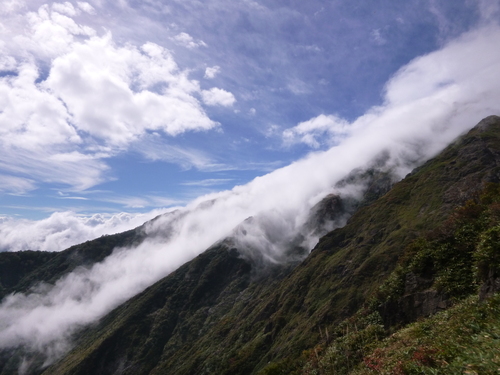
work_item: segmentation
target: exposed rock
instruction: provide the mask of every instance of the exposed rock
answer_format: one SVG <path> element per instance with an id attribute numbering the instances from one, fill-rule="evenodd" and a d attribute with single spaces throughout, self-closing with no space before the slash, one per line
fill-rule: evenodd
<path id="1" fill-rule="evenodd" d="M 344 200 L 339 195 L 333 194 L 329 194 L 314 206 L 311 208 L 308 220 L 304 226 L 312 235 L 322 235 L 325 231 L 327 232 L 333 228 L 326 228 L 336 222 L 337 226 L 341 226 L 341 221 L 345 221 L 350 214 L 352 214 L 352 209 L 350 209 L 350 204 Z"/>
<path id="2" fill-rule="evenodd" d="M 500 276 L 497 271 L 496 273 L 494 270 L 490 270 L 488 276 L 488 277 L 481 286 L 479 290 L 479 299 L 482 301 L 490 297 L 495 293 L 500 291 Z"/>
<path id="3" fill-rule="evenodd" d="M 406 273 L 405 282 L 405 290 L 404 295 L 408 295 L 416 292 L 419 290 L 425 289 L 429 288 L 432 284 L 433 283 L 433 279 L 425 278 L 418 276 L 411 272 L 407 274 Z"/>
<path id="4" fill-rule="evenodd" d="M 446 309 L 451 306 L 451 302 L 448 298 L 446 294 L 439 293 L 438 291 L 430 289 L 425 291 L 409 294 L 402 297 L 395 301 L 388 301 L 380 307 L 379 312 L 386 327 L 402 324 L 406 324 L 414 321 L 421 317 L 426 317 Z"/>

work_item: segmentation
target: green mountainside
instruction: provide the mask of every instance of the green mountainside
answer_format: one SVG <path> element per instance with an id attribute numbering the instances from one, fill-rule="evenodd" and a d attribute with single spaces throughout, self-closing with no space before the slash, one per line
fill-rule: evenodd
<path id="1" fill-rule="evenodd" d="M 374 184 L 345 226 L 327 233 L 303 262 L 261 267 L 242 257 L 230 239 L 220 242 L 111 312 L 95 325 L 84 330 L 75 338 L 75 346 L 67 355 L 42 371 L 36 366 L 41 363 L 32 353 L 33 363 L 26 373 L 63 374 L 372 374 L 470 373 L 499 373 L 500 359 L 492 353 L 498 346 L 500 321 L 498 296 L 491 297 L 500 287 L 500 137 L 500 117 L 490 116 L 431 160 L 420 167 L 390 189 L 387 176 L 375 174 Z M 139 229 L 87 242 L 57 254 L 19 253 L 16 259 L 0 253 L 0 265 L 17 264 L 17 276 L 0 276 L 3 295 L 15 291 L 25 291 L 37 281 L 52 282 L 79 265 L 101 261 L 116 247 L 142 241 L 144 233 Z M 317 223 L 341 208 L 353 204 L 331 195 L 315 210 Z M 17 373 L 21 354 L 13 351 L 0 357 L 1 374 Z M 474 362 L 475 344 L 493 367 Z M 459 350 L 445 342 L 450 338 L 466 349 L 458 360 Z M 419 318 L 433 315 L 428 319 L 406 326 Z M 474 319 L 477 326 L 466 326 L 467 319 Z M 23 359 L 31 354 L 22 352 Z"/>

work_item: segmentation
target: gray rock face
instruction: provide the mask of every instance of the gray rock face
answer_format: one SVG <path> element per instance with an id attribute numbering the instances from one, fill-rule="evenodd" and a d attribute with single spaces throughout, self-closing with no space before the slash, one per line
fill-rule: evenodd
<path id="1" fill-rule="evenodd" d="M 494 270 L 490 270 L 488 276 L 488 277 L 485 282 L 481 285 L 479 292 L 479 299 L 482 301 L 490 297 L 495 293 L 500 291 L 500 275 L 496 272 Z"/>
<path id="2" fill-rule="evenodd" d="M 432 285 L 433 281 L 432 279 L 429 279 L 418 276 L 411 272 L 406 275 L 405 280 L 405 290 L 404 295 L 408 295 L 416 292 L 420 289 L 426 289 L 430 287 Z"/>
<path id="3" fill-rule="evenodd" d="M 407 324 L 416 320 L 421 317 L 426 317 L 446 309 L 451 306 L 451 302 L 446 295 L 432 289 L 407 295 L 402 297 L 396 301 L 390 301 L 382 305 L 379 311 L 380 314 L 386 327 L 395 326 L 403 324 Z"/>

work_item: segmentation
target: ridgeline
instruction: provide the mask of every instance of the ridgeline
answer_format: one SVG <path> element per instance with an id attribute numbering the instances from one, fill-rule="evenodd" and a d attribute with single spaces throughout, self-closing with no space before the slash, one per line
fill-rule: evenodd
<path id="1" fill-rule="evenodd" d="M 25 374 L 187 374 L 390 374 L 457 373 L 498 374 L 500 366 L 500 301 L 496 293 L 500 288 L 500 117 L 490 116 L 433 158 L 391 187 L 383 175 L 375 174 L 365 200 L 357 206 L 345 225 L 326 234 L 304 261 L 279 265 L 257 266 L 241 256 L 230 240 L 220 242 L 114 310 L 94 325 L 81 330 L 75 338 L 73 350 L 44 369 L 42 357 L 21 348 L 4 352 L 0 358 L 0 374 L 17 374 L 21 362 L 28 363 Z M 24 292 L 41 280 L 50 284 L 76 267 L 102 261 L 115 247 L 139 243 L 145 233 L 139 228 L 122 234 L 102 237 L 59 253 L 25 252 L 0 254 L 0 290 L 2 297 L 13 292 Z M 316 210 L 316 223 L 334 217 L 337 211 L 350 205 L 340 197 L 330 196 Z"/>

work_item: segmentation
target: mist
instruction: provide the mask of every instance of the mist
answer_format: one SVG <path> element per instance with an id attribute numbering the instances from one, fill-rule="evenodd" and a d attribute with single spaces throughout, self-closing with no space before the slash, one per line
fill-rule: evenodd
<path id="1" fill-rule="evenodd" d="M 287 244 L 303 229 L 312 207 L 328 194 L 359 196 L 364 186 L 336 188 L 336 184 L 354 170 L 372 166 L 375 160 L 385 160 L 380 167 L 401 179 L 414 168 L 435 155 L 447 145 L 486 116 L 500 113 L 500 29 L 496 26 L 488 26 L 465 34 L 433 53 L 417 58 L 399 70 L 386 85 L 382 105 L 371 108 L 366 114 L 343 126 L 343 132 L 331 132 L 333 147 L 325 151 L 313 152 L 303 159 L 231 190 L 204 196 L 146 225 L 145 230 L 150 236 L 136 248 L 117 249 L 104 261 L 89 268 L 80 268 L 62 278 L 54 285 L 41 285 L 30 293 L 10 295 L 0 304 L 0 349 L 22 345 L 45 354 L 48 364 L 71 348 L 71 335 L 86 325 L 98 320 L 114 308 L 221 240 L 233 236 L 241 251 L 251 258 L 253 251 L 272 262 L 283 262 Z M 314 245 L 314 240 L 307 243 L 309 252 Z M 235 230 L 243 225 L 245 230 Z M 300 135 L 304 136 L 303 126 Z"/>
<path id="2" fill-rule="evenodd" d="M 157 209 L 146 213 L 128 213 L 84 215 L 69 211 L 54 213 L 45 219 L 37 221 L 22 219 L 17 219 L 10 217 L 0 218 L 0 251 L 19 251 L 24 250 L 47 251 L 60 251 L 77 244 L 105 235 L 118 233 L 132 229 L 157 216 L 169 210 L 165 209 Z"/>

